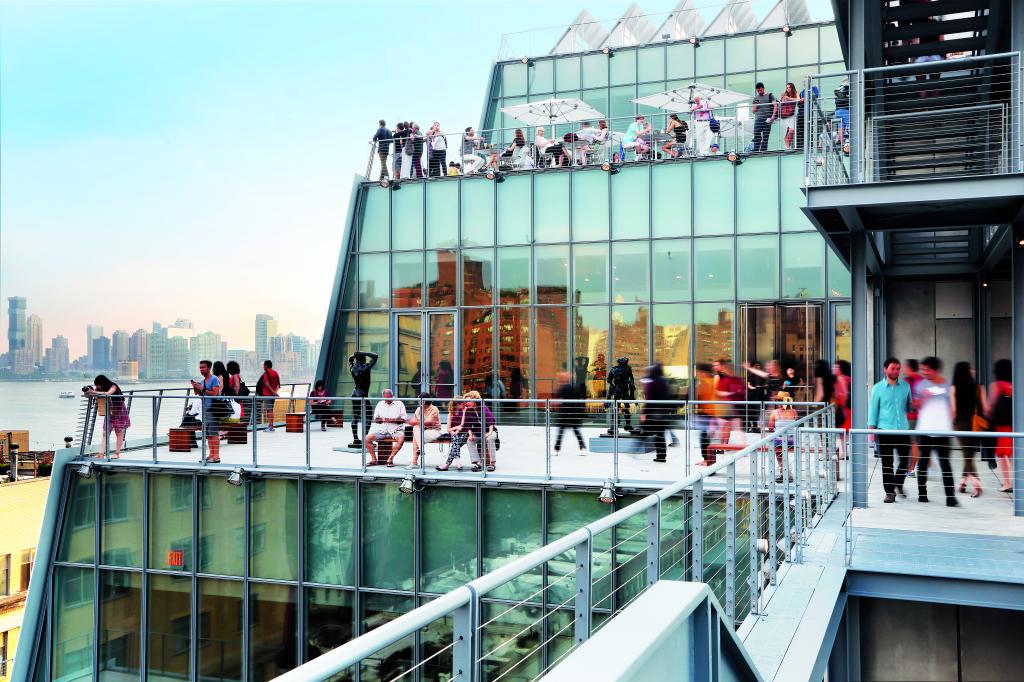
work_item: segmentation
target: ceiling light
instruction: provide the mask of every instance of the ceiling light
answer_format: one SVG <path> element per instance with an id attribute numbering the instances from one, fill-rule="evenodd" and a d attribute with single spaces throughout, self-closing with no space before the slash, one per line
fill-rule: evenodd
<path id="1" fill-rule="evenodd" d="M 598 500 L 602 503 L 609 504 L 613 504 L 616 500 L 615 490 L 612 482 L 609 478 L 604 484 L 601 489 Z"/>
<path id="2" fill-rule="evenodd" d="M 227 480 L 228 483 L 234 486 L 240 486 L 243 481 L 243 470 L 240 468 L 235 468 L 228 477 Z"/>
<path id="3" fill-rule="evenodd" d="M 614 52 L 607 46 L 602 49 L 602 53 L 606 55 L 610 58 L 614 57 Z"/>

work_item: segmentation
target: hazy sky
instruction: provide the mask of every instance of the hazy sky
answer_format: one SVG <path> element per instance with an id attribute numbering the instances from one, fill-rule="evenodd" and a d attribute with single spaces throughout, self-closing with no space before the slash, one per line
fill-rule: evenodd
<path id="1" fill-rule="evenodd" d="M 43 317 L 45 344 L 58 333 L 69 337 L 73 356 L 84 352 L 86 322 L 102 323 L 107 334 L 191 317 L 198 331 L 219 331 L 231 347 L 253 347 L 253 315 L 263 312 L 276 316 L 280 329 L 316 338 L 322 334 L 353 175 L 365 169 L 369 139 L 379 117 L 441 123 L 448 133 L 479 122 L 488 73 L 504 33 L 567 25 L 584 6 L 610 27 L 630 2 L 583 0 L 569 2 L 378 2 L 131 2 L 0 3 L 0 347 L 6 351 L 7 296 L 27 296 L 29 312 Z M 558 36 L 550 30 L 529 43 L 533 53 L 546 53 Z M 649 13 L 670 11 L 676 2 L 646 0 L 640 4 Z M 696 4 L 710 19 L 723 0 L 697 0 Z M 754 2 L 759 17 L 772 5 L 771 0 Z"/>

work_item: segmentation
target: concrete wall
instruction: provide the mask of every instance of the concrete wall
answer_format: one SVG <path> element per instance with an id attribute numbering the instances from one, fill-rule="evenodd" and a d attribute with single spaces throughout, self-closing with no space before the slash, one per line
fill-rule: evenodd
<path id="1" fill-rule="evenodd" d="M 976 364 L 975 319 L 973 300 L 973 283 L 969 281 L 944 282 L 926 281 L 890 281 L 887 285 L 886 311 L 887 315 L 887 346 L 889 354 L 904 360 L 908 358 L 921 358 L 932 355 L 942 358 L 949 373 L 956 362 L 963 360 Z"/>

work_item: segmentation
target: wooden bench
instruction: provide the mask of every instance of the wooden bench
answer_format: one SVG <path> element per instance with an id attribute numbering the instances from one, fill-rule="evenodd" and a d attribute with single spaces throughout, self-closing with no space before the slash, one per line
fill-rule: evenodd
<path id="1" fill-rule="evenodd" d="M 746 449 L 747 445 L 723 443 L 709 443 L 706 448 L 706 459 L 701 462 L 696 463 L 697 466 L 710 466 L 716 463 L 718 455 L 728 452 L 737 452 Z"/>
<path id="2" fill-rule="evenodd" d="M 244 422 L 231 423 L 223 424 L 222 427 L 227 433 L 226 442 L 229 444 L 247 444 L 247 440 L 249 428 L 248 424 Z"/>
<path id="3" fill-rule="evenodd" d="M 199 429 L 192 427 L 182 428 L 170 428 L 168 438 L 168 448 L 170 452 L 189 452 L 196 443 L 196 434 Z"/>
<path id="4" fill-rule="evenodd" d="M 285 431 L 288 433 L 301 433 L 304 431 L 305 417 L 306 416 L 304 412 L 288 412 L 285 417 Z"/>

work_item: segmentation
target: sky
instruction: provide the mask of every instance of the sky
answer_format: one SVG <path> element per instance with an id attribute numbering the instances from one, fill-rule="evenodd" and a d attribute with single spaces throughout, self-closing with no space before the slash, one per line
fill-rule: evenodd
<path id="1" fill-rule="evenodd" d="M 506 33 L 513 48 L 544 54 L 584 6 L 609 29 L 630 2 L 605 0 L 493 2 L 378 2 L 0 2 L 0 346 L 6 351 L 7 296 L 27 296 L 29 311 L 43 318 L 45 346 L 57 333 L 69 337 L 72 357 L 85 352 L 85 324 L 102 323 L 107 334 L 190 318 L 199 331 L 216 330 L 231 348 L 253 348 L 254 315 L 267 312 L 277 318 L 280 330 L 318 339 L 323 332 L 353 176 L 364 171 L 376 119 L 438 121 L 449 133 L 479 123 L 488 75 Z M 645 0 L 640 5 L 650 14 L 670 12 L 676 2 Z M 710 20 L 723 0 L 697 0 L 696 4 Z M 773 3 L 757 0 L 754 12 L 761 17 Z"/>

